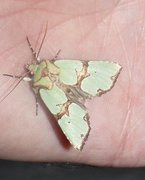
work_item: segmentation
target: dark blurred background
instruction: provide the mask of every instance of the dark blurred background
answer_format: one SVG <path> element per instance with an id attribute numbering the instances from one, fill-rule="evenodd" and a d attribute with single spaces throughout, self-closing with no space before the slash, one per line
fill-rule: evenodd
<path id="1" fill-rule="evenodd" d="M 66 180 L 64 179 L 71 180 L 81 180 L 79 179 L 86 180 L 145 180 L 145 168 L 120 168 L 102 167 L 98 167 L 83 165 L 74 164 L 66 163 L 36 163 L 20 162 L 12 161 L 0 160 L 0 180 L 14 180 L 49 180 L 47 179 L 54 180 L 61 180 L 59 179 Z"/>

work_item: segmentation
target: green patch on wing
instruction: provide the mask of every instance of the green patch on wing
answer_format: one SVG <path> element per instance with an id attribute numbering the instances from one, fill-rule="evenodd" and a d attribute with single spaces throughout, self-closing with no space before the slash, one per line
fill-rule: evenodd
<path id="1" fill-rule="evenodd" d="M 61 111 L 62 106 L 67 100 L 67 98 L 64 92 L 62 91 L 64 90 L 62 90 L 55 85 L 54 85 L 52 89 L 48 90 L 49 89 L 41 89 L 39 90 L 40 94 L 41 97 L 43 101 L 50 111 L 51 113 L 55 115 Z"/>
<path id="2" fill-rule="evenodd" d="M 82 70 L 83 66 L 82 62 L 77 60 L 57 60 L 59 61 L 55 61 L 55 65 L 60 68 L 60 71 L 59 78 L 62 83 L 69 85 L 75 85 L 77 82 L 77 72 L 80 72 Z"/>
<path id="3" fill-rule="evenodd" d="M 99 95 L 111 89 L 114 84 L 121 69 L 121 67 L 119 64 L 107 61 L 89 61 L 88 64 L 88 69 L 87 71 L 89 75 L 84 79 L 82 80 L 81 84 L 81 88 L 83 91 L 88 93 L 92 95 L 93 96 Z"/>
<path id="4" fill-rule="evenodd" d="M 63 131 L 67 138 L 73 146 L 75 148 L 79 150 L 81 150 L 84 143 L 87 137 L 90 130 L 88 119 L 88 116 L 85 110 L 83 109 L 78 105 L 74 103 L 72 103 L 68 108 L 69 115 L 66 115 L 66 114 L 60 119 L 59 119 L 58 123 Z"/>

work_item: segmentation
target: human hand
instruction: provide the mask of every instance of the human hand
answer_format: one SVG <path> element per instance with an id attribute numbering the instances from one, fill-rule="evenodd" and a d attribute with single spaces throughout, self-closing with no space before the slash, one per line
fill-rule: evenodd
<path id="1" fill-rule="evenodd" d="M 111 0 L 85 1 L 78 0 L 70 1 L 62 0 L 44 1 L 33 0 L 29 1 L 1 2 L 1 17 L 0 22 L 1 26 L 0 57 L 0 72 L 12 74 L 16 75 L 24 72 L 24 65 L 30 62 L 31 55 L 26 39 L 26 34 L 29 38 L 33 46 L 39 47 L 41 39 L 44 33 L 44 26 L 48 21 L 48 32 L 40 54 L 40 58 L 52 59 L 57 51 L 61 49 L 60 59 L 101 60 L 105 60 L 114 61 L 122 65 L 123 69 L 113 89 L 100 97 L 97 97 L 86 103 L 90 117 L 91 132 L 82 151 L 81 152 L 69 147 L 58 127 L 56 122 L 41 102 L 39 108 L 39 115 L 35 117 L 35 97 L 30 87 L 26 82 L 22 82 L 4 101 L 0 103 L 0 112 L 1 116 L 0 123 L 0 157 L 6 159 L 10 159 L 36 161 L 65 161 L 98 165 L 127 166 L 138 166 L 145 165 L 145 160 L 144 156 L 145 148 L 144 134 L 145 128 L 145 107 L 144 83 L 142 79 L 144 76 L 144 36 L 144 2 L 136 0 L 132 2 L 128 1 Z M 9 85 L 13 84 L 15 80 L 5 77 L 1 77 L 1 84 L 0 93 L 3 98 L 3 92 L 7 93 L 10 89 Z"/>

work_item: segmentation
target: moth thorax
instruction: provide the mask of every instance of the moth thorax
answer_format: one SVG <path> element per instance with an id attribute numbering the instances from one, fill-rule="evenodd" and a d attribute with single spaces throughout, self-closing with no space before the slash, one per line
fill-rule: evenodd
<path id="1" fill-rule="evenodd" d="M 48 68 L 50 73 L 56 75 L 58 75 L 60 72 L 59 66 L 58 68 L 54 63 L 47 61 L 47 68 Z"/>
<path id="2" fill-rule="evenodd" d="M 43 77 L 48 76 L 49 73 L 47 67 L 46 67 L 42 70 L 41 75 Z"/>
<path id="3" fill-rule="evenodd" d="M 32 75 L 34 75 L 37 70 L 38 66 L 39 65 L 33 64 L 28 65 L 30 64 L 26 65 L 26 69 L 31 72 L 29 73 Z"/>

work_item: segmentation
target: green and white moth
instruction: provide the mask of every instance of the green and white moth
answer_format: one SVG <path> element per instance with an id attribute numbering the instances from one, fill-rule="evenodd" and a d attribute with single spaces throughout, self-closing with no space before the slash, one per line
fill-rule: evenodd
<path id="1" fill-rule="evenodd" d="M 112 88 L 121 70 L 121 66 L 117 63 L 106 61 L 91 61 L 69 60 L 41 60 L 39 61 L 37 57 L 34 64 L 27 65 L 27 70 L 29 71 L 32 78 L 32 85 L 35 93 L 39 93 L 41 98 L 46 106 L 54 116 L 58 123 L 61 129 L 66 137 L 75 149 L 81 150 L 89 134 L 90 129 L 89 116 L 87 112 L 86 108 L 84 104 L 86 99 L 90 99 L 95 96 L 99 96 Z M 31 46 L 32 53 L 35 54 L 32 48 Z"/>
<path id="2" fill-rule="evenodd" d="M 56 58 L 52 60 L 46 60 L 48 59 L 40 60 L 37 55 L 34 51 L 28 39 L 27 39 L 35 61 L 31 64 L 27 65 L 26 68 L 30 77 L 33 89 L 36 94 L 39 94 L 44 103 L 49 110 L 53 115 L 57 121 L 61 129 L 66 137 L 75 149 L 82 150 L 84 144 L 89 134 L 90 130 L 89 116 L 84 104 L 86 99 L 90 99 L 96 96 L 99 96 L 104 93 L 110 90 L 113 86 L 116 81 L 119 74 L 121 70 L 121 66 L 117 63 L 106 61 L 96 61 L 66 60 L 56 60 Z"/>

